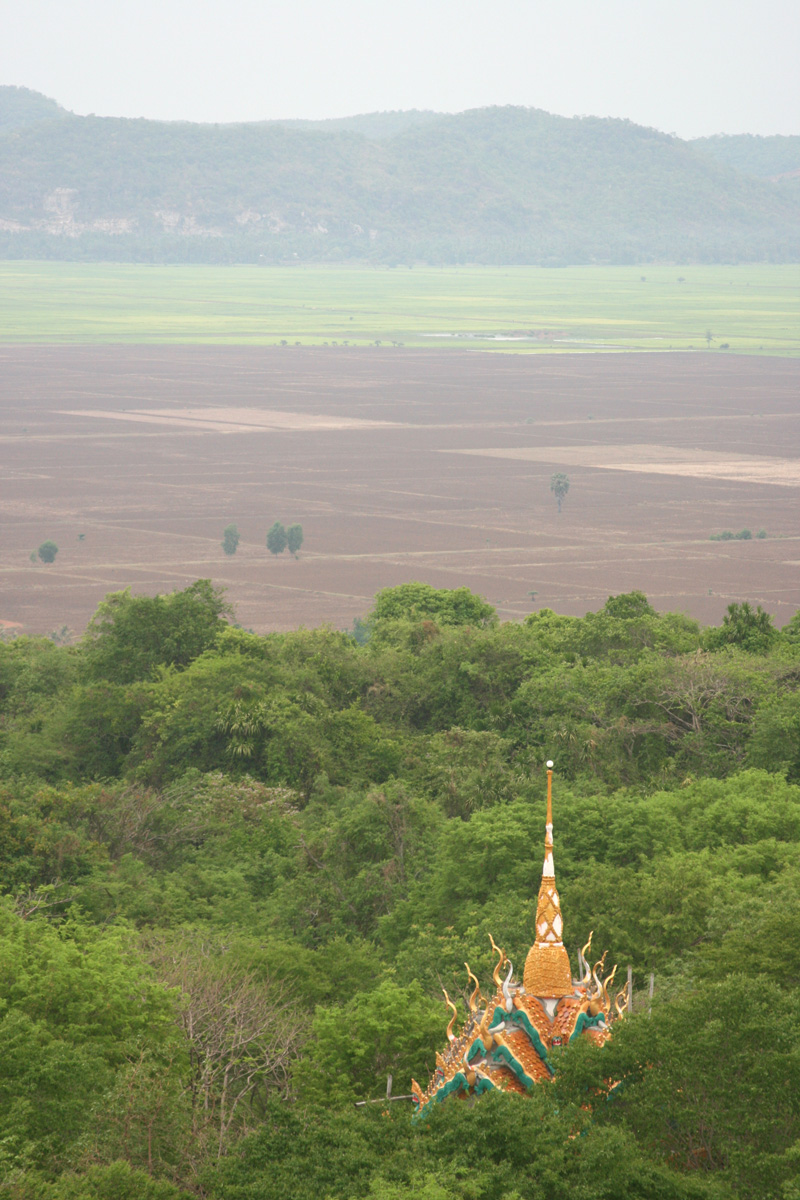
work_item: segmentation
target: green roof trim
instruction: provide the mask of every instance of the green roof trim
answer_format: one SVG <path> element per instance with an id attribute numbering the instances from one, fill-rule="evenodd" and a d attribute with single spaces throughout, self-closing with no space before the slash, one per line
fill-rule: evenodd
<path id="1" fill-rule="evenodd" d="M 506 1046 L 500 1046 L 493 1050 L 490 1056 L 491 1061 L 495 1063 L 504 1062 L 509 1067 L 526 1089 L 531 1090 L 534 1086 L 534 1080 L 527 1074 L 522 1066 L 514 1056 L 512 1051 Z"/>
<path id="2" fill-rule="evenodd" d="M 537 1053 L 551 1075 L 555 1075 L 555 1070 L 549 1059 L 547 1049 L 537 1031 L 524 1011 L 520 1009 L 511 1014 L 506 1013 L 499 1005 L 495 1009 L 490 1030 L 501 1021 L 505 1021 L 523 1029 L 527 1035 Z"/>
<path id="3" fill-rule="evenodd" d="M 595 1017 L 590 1017 L 586 1012 L 581 1012 L 577 1020 L 575 1027 L 569 1039 L 570 1043 L 585 1030 L 591 1028 L 597 1028 L 605 1024 L 604 1013 L 597 1014 Z"/>

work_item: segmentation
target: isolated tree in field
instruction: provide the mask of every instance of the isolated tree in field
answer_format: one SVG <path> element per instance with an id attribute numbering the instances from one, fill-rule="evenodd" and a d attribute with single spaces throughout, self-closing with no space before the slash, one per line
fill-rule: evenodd
<path id="1" fill-rule="evenodd" d="M 53 563 L 58 552 L 58 546 L 51 540 L 47 540 L 39 546 L 37 553 L 40 560 L 45 563 Z"/>
<path id="2" fill-rule="evenodd" d="M 561 513 L 562 503 L 569 490 L 570 484 L 567 474 L 562 473 L 554 473 L 551 478 L 550 489 L 554 494 L 556 498 L 558 506 L 558 512 Z"/>
<path id="3" fill-rule="evenodd" d="M 230 524 L 223 530 L 223 536 L 222 547 L 226 555 L 235 555 L 240 540 L 240 536 L 236 524 Z"/>
<path id="4" fill-rule="evenodd" d="M 266 542 L 267 547 L 273 555 L 279 555 L 286 549 L 288 540 L 286 530 L 282 523 L 276 521 L 267 533 Z"/>
<path id="5" fill-rule="evenodd" d="M 289 526 L 286 531 L 288 551 L 296 557 L 299 550 L 303 543 L 303 530 L 300 524 L 294 524 Z"/>

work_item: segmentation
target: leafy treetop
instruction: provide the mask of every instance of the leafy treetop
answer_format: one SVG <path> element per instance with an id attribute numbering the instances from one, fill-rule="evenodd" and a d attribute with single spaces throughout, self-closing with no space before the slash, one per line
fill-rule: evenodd
<path id="1" fill-rule="evenodd" d="M 132 595 L 129 588 L 107 596 L 90 622 L 84 640 L 85 659 L 89 676 L 122 684 L 150 678 L 159 666 L 185 667 L 202 652 L 212 646 L 231 609 L 219 589 L 207 580 L 199 580 L 182 591 L 153 597 Z"/>
<path id="2" fill-rule="evenodd" d="M 740 604 L 734 602 L 729 605 L 720 627 L 709 629 L 706 635 L 705 644 L 710 649 L 717 649 L 727 646 L 738 646 L 752 653 L 766 653 L 779 636 L 770 616 L 759 604 L 754 610 L 749 602 L 745 601 Z"/>
<path id="3" fill-rule="evenodd" d="M 372 621 L 419 620 L 426 618 L 435 620 L 438 624 L 450 626 L 460 625 L 491 626 L 497 623 L 497 612 L 488 602 L 465 587 L 454 589 L 436 589 L 430 585 L 418 582 L 411 582 L 396 587 L 384 589 L 377 594 L 374 608 L 371 615 Z"/>

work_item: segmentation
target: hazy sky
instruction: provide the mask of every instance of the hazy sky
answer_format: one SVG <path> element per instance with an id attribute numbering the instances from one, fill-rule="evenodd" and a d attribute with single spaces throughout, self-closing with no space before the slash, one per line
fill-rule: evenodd
<path id="1" fill-rule="evenodd" d="M 226 122 L 269 118 L 341 116 L 378 110 L 420 108 L 451 111 L 496 104 L 529 105 L 564 115 L 585 114 L 622 117 L 687 137 L 713 133 L 800 133 L 800 0 L 475 0 L 133 0 L 1 0 L 0 82 L 35 87 L 77 113 Z"/>

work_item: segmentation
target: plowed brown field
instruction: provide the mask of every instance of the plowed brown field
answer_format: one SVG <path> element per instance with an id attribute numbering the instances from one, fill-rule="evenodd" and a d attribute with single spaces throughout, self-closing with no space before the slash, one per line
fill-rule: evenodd
<path id="1" fill-rule="evenodd" d="M 5 347 L 0 350 L 2 472 L 0 582 L 0 620 L 23 632 L 45 632 L 66 625 L 80 632 L 106 592 L 128 586 L 149 593 L 174 589 L 204 576 L 227 588 L 241 623 L 260 632 L 328 622 L 343 628 L 367 613 L 376 590 L 416 578 L 444 588 L 466 585 L 490 599 L 504 619 L 520 618 L 537 606 L 577 615 L 600 606 L 609 595 L 641 587 L 659 609 L 681 610 L 716 624 L 731 600 L 760 602 L 785 623 L 800 601 L 800 360 L 705 355 L 523 356 L 437 350 L 213 347 Z M 298 560 L 266 552 L 265 533 L 275 519 L 303 525 L 306 540 Z M 548 484 L 553 471 L 567 472 L 571 485 L 560 516 Z M 746 528 L 768 532 L 765 540 L 711 542 L 710 533 Z M 237 524 L 243 540 L 235 557 L 225 557 L 219 541 L 228 523 Z M 32 564 L 29 555 L 47 538 L 60 546 L 54 565 Z"/>

